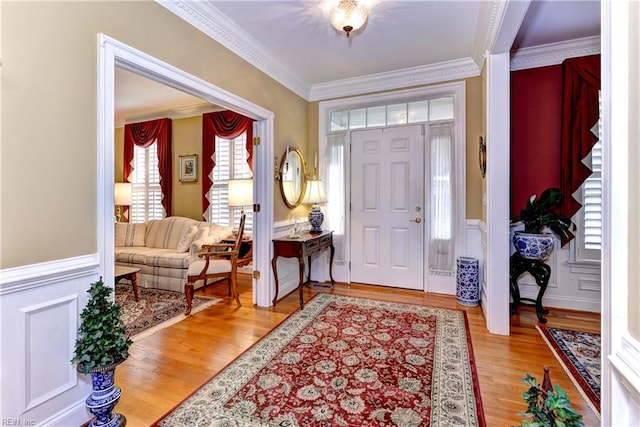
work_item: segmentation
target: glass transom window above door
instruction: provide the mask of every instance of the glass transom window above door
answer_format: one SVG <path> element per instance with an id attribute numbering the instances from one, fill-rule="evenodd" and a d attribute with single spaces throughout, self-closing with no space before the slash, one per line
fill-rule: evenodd
<path id="1" fill-rule="evenodd" d="M 440 98 L 425 100 L 420 100 L 361 108 L 335 110 L 330 112 L 330 132 L 408 124 L 442 120 L 451 120 L 455 118 L 454 97 L 449 96 Z"/>

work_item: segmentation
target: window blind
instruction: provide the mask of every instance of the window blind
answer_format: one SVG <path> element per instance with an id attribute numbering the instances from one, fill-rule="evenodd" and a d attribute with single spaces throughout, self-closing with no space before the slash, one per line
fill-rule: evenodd
<path id="1" fill-rule="evenodd" d="M 229 196 L 228 187 L 228 181 L 231 179 L 251 178 L 252 174 L 250 169 L 247 163 L 248 153 L 246 149 L 246 132 L 234 139 L 228 139 L 216 137 L 216 150 L 214 154 L 215 166 L 212 172 L 212 178 L 213 184 L 209 193 L 209 221 L 217 224 L 229 226 L 236 226 L 240 223 L 241 208 L 233 208 L 228 206 L 228 200 Z M 245 225 L 245 232 L 250 233 L 253 231 L 252 216 L 247 214 Z M 245 207 L 245 213 L 252 208 L 250 207 Z"/>
<path id="2" fill-rule="evenodd" d="M 602 240 L 602 180 L 601 176 L 602 168 L 602 145 L 599 140 L 594 146 L 591 153 L 592 174 L 585 182 L 583 186 L 583 206 L 584 212 L 582 225 L 584 238 L 583 244 L 585 249 L 594 250 L 601 250 Z"/>
<path id="3" fill-rule="evenodd" d="M 145 148 L 134 146 L 134 167 L 132 177 L 132 203 L 130 211 L 130 222 L 139 223 L 154 219 L 161 219 L 164 215 L 164 211 L 162 205 L 162 191 L 160 185 L 160 176 L 158 167 L 157 142 L 153 142 L 149 147 Z"/>

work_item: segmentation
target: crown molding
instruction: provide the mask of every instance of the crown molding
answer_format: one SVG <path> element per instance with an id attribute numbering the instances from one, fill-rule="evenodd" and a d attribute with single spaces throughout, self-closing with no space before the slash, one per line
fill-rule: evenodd
<path id="1" fill-rule="evenodd" d="M 474 38 L 474 43 L 472 51 L 472 58 L 481 70 L 485 57 L 485 53 L 490 50 L 495 43 L 499 29 L 499 16 L 502 16 L 502 12 L 504 8 L 504 2 L 499 0 L 491 0 L 493 1 L 480 2 L 478 16 Z"/>
<path id="2" fill-rule="evenodd" d="M 514 71 L 560 64 L 567 58 L 578 57 L 598 54 L 601 52 L 599 36 L 585 38 L 524 48 L 513 51 L 511 61 L 511 71 Z"/>
<path id="3" fill-rule="evenodd" d="M 207 113 L 219 111 L 223 111 L 225 109 L 208 103 L 203 104 L 199 104 L 183 106 L 169 109 L 150 112 L 129 116 L 123 120 L 121 119 L 114 123 L 116 128 L 124 127 L 125 124 L 136 123 L 164 118 L 168 118 L 174 120 L 198 116 Z"/>
<path id="4" fill-rule="evenodd" d="M 185 21 L 201 31 L 228 49 L 292 91 L 302 98 L 307 99 L 310 91 L 310 85 L 291 72 L 278 61 L 275 56 L 261 45 L 245 31 L 230 20 L 209 2 L 201 1 L 177 0 L 156 0 L 156 2 Z"/>
<path id="5" fill-rule="evenodd" d="M 501 24 L 500 17 L 504 10 L 503 0 L 493 0 L 481 3 L 476 28 L 476 35 L 471 57 L 435 64 L 415 67 L 353 78 L 315 84 L 305 82 L 286 67 L 268 50 L 241 28 L 231 21 L 209 2 L 182 0 L 156 0 L 156 2 L 186 22 L 198 29 L 290 90 L 307 101 L 318 101 L 373 92 L 399 89 L 409 87 L 467 78 L 480 75 L 486 53 L 494 44 Z M 515 60 L 535 64 L 529 59 L 513 57 Z M 542 65 L 528 65 L 521 68 L 530 68 Z M 590 53 L 581 53 L 570 56 L 582 56 Z"/>
<path id="6" fill-rule="evenodd" d="M 313 85 L 310 94 L 309 101 L 319 101 L 343 97 L 404 88 L 473 77 L 480 75 L 480 67 L 470 58 L 449 61 L 427 66 L 422 66 L 342 80 Z"/>

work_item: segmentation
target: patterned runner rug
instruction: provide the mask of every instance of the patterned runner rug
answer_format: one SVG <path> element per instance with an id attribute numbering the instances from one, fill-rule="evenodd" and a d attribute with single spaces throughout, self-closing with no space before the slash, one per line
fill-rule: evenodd
<path id="1" fill-rule="evenodd" d="M 139 287 L 139 300 L 135 301 L 132 285 L 116 284 L 115 291 L 115 300 L 121 309 L 121 316 L 133 341 L 137 341 L 156 332 L 161 329 L 185 319 L 186 302 L 184 294 L 175 292 Z M 223 300 L 216 298 L 207 298 L 194 296 L 192 304 L 192 314 Z"/>
<path id="2" fill-rule="evenodd" d="M 418 426 L 485 426 L 484 416 L 466 315 L 464 311 L 436 308 L 319 293 L 305 305 L 304 310 L 298 310 L 154 425 L 163 426 Z"/>
<path id="3" fill-rule="evenodd" d="M 574 383 L 596 414 L 600 417 L 600 394 L 601 374 L 600 370 L 601 346 L 600 334 L 548 327 L 536 325 L 542 336 Z"/>

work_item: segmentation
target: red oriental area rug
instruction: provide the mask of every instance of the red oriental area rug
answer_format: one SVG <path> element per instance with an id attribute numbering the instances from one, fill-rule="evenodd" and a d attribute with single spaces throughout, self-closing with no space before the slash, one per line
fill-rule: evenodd
<path id="1" fill-rule="evenodd" d="M 600 414 L 601 352 L 601 334 L 548 327 L 536 325 L 538 330 L 580 392 L 599 418 Z"/>
<path id="2" fill-rule="evenodd" d="M 183 293 L 139 287 L 139 299 L 135 300 L 134 292 L 131 285 L 115 284 L 115 302 L 120 306 L 121 316 L 126 328 L 127 333 L 135 342 L 160 330 L 187 318 L 184 314 L 187 306 L 185 297 Z M 193 297 L 193 314 L 223 300 L 217 298 Z"/>
<path id="3" fill-rule="evenodd" d="M 302 310 L 298 310 L 158 422 L 159 426 L 426 426 L 485 426 L 483 411 L 466 315 L 464 311 L 437 308 L 318 293 Z"/>

